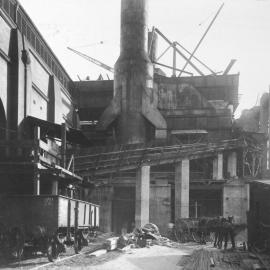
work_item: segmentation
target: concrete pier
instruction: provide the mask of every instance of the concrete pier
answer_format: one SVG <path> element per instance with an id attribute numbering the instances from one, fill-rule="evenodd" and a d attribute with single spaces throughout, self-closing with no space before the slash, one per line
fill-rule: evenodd
<path id="1" fill-rule="evenodd" d="M 149 223 L 149 217 L 150 195 L 150 166 L 143 166 L 138 169 L 136 179 L 136 197 L 135 218 L 135 222 L 136 228 L 139 228 L 143 226 L 148 223 Z"/>
<path id="2" fill-rule="evenodd" d="M 249 185 L 243 181 L 237 180 L 226 184 L 223 187 L 223 216 L 227 217 L 228 216 L 234 216 L 235 220 L 236 223 L 241 224 L 246 224 L 247 222 L 247 211 L 249 211 L 250 194 Z"/>
<path id="3" fill-rule="evenodd" d="M 228 172 L 230 177 L 234 178 L 237 177 L 237 153 L 235 152 L 233 152 L 229 154 L 227 164 L 227 172 Z"/>
<path id="4" fill-rule="evenodd" d="M 190 170 L 189 161 L 190 160 L 186 159 L 176 164 L 175 169 L 175 220 L 179 218 L 188 218 L 189 216 L 189 186 Z"/>
<path id="5" fill-rule="evenodd" d="M 214 158 L 213 163 L 213 179 L 216 180 L 222 180 L 223 178 L 223 155 L 222 153 L 218 153 L 217 157 Z"/>
<path id="6" fill-rule="evenodd" d="M 58 182 L 59 181 L 56 180 L 52 181 L 52 195 L 58 195 Z"/>
<path id="7" fill-rule="evenodd" d="M 40 196 L 40 174 L 37 168 L 35 168 L 34 171 L 34 195 L 38 196 L 39 194 Z"/>

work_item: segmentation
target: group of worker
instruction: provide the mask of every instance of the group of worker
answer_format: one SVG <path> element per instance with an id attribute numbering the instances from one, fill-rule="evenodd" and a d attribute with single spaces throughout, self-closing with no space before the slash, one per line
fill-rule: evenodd
<path id="1" fill-rule="evenodd" d="M 224 249 L 227 249 L 229 237 L 232 245 L 232 249 L 236 248 L 235 247 L 235 234 L 233 220 L 234 220 L 233 216 L 229 216 L 228 218 L 222 217 L 217 217 L 216 220 L 216 224 L 214 227 L 214 234 L 215 236 L 214 247 L 218 247 L 220 249 L 222 248 L 223 242 L 224 240 Z"/>

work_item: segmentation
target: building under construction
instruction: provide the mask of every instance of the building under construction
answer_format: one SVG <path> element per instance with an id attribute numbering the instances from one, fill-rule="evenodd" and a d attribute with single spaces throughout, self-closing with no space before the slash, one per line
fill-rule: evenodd
<path id="1" fill-rule="evenodd" d="M 157 224 L 162 232 L 166 232 L 168 224 L 179 218 L 225 216 L 234 215 L 238 223 L 246 223 L 246 213 L 249 209 L 249 181 L 259 175 L 264 166 L 255 135 L 247 134 L 235 126 L 234 113 L 238 105 L 238 88 L 239 74 L 229 74 L 231 65 L 221 74 L 204 74 L 194 63 L 193 53 L 187 55 L 156 28 L 148 34 L 146 0 L 122 0 L 121 21 L 121 52 L 114 68 L 114 80 L 83 81 L 73 82 L 23 8 L 15 0 L 2 0 L 0 4 L 0 131 L 0 170 L 2 185 L 1 194 L 33 194 L 37 196 L 44 194 L 64 195 L 93 201 L 101 205 L 100 226 L 102 230 L 119 232 L 123 229 L 129 231 L 150 222 Z M 178 68 L 173 66 L 173 77 L 167 77 L 158 66 L 156 49 L 159 37 L 167 41 L 176 54 L 180 54 L 198 75 L 193 76 L 184 70 L 180 70 L 181 76 L 177 76 Z"/>

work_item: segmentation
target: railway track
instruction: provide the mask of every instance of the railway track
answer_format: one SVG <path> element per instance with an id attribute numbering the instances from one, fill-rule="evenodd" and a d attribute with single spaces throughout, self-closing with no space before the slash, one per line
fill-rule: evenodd
<path id="1" fill-rule="evenodd" d="M 68 261 L 71 260 L 78 260 L 78 262 L 83 262 L 84 258 L 94 252 L 102 248 L 104 242 L 102 241 L 103 242 L 91 243 L 88 247 L 84 247 L 82 251 L 78 254 L 74 254 L 74 251 L 72 247 L 67 248 L 67 252 L 63 254 L 60 254 L 59 258 L 53 262 L 48 262 L 47 256 L 44 253 L 42 256 L 30 257 L 19 262 L 18 261 L 5 264 L 0 264 L 0 268 L 3 269 L 9 270 L 14 269 L 27 270 L 42 269 L 42 270 L 46 269 L 50 269 L 55 266 L 59 267 L 59 265 L 64 264 L 63 267 L 69 265 Z M 81 260 L 80 257 L 84 257 Z"/>
<path id="2" fill-rule="evenodd" d="M 77 254 L 69 255 L 71 256 L 66 256 L 57 260 L 53 262 L 51 262 L 40 265 L 34 267 L 29 269 L 30 270 L 36 270 L 51 267 L 51 266 L 56 265 L 68 260 L 72 259 L 76 257 L 82 256 L 88 254 L 90 255 L 92 253 L 101 248 L 99 246 L 98 248 L 85 251 L 83 251 Z"/>

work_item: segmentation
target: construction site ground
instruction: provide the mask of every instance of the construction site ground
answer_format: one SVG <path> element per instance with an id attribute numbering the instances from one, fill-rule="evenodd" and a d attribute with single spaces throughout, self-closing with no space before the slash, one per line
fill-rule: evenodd
<path id="1" fill-rule="evenodd" d="M 261 266 L 257 269 L 268 269 L 269 261 L 268 257 L 245 252 L 240 249 L 223 251 L 212 247 L 212 242 L 205 245 L 194 243 L 188 243 L 182 244 L 173 242 L 169 242 L 142 248 L 127 248 L 123 250 L 118 250 L 110 251 L 96 257 L 92 255 L 93 251 L 102 249 L 104 242 L 109 235 L 100 235 L 95 242 L 90 243 L 88 247 L 84 247 L 80 254 L 75 254 L 73 248 L 68 248 L 66 253 L 61 255 L 58 260 L 53 263 L 48 263 L 47 259 L 44 255 L 38 254 L 20 262 L 11 262 L 0 265 L 0 269 L 10 269 L 35 270 L 40 269 L 44 270 L 55 269 L 80 269 L 103 270 L 166 270 L 164 269 L 173 270 L 205 270 L 209 269 L 222 270 L 256 269 L 256 265 Z M 211 259 L 215 264 L 211 266 Z"/>

